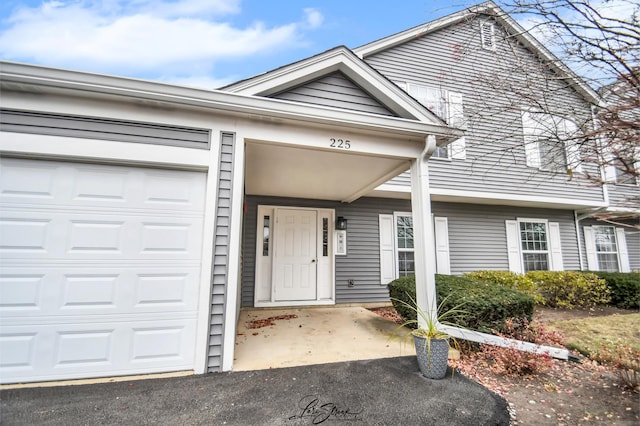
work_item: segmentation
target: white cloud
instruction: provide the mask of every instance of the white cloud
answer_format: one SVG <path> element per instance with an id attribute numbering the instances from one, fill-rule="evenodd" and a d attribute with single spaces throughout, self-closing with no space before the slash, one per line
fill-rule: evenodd
<path id="1" fill-rule="evenodd" d="M 321 26 L 323 22 L 324 18 L 322 14 L 316 9 L 312 8 L 305 8 L 304 11 L 306 15 L 307 24 L 311 28 L 317 28 Z"/>
<path id="2" fill-rule="evenodd" d="M 209 75 L 218 61 L 254 56 L 301 45 L 303 41 L 302 29 L 318 27 L 322 22 L 322 15 L 314 9 L 305 10 L 305 20 L 269 28 L 259 21 L 246 28 L 237 28 L 222 19 L 227 15 L 240 13 L 240 0 L 168 0 L 164 1 L 142 0 L 128 2 L 121 0 L 82 0 L 78 1 L 47 1 L 36 7 L 22 7 L 13 13 L 0 31 L 0 56 L 5 59 L 84 69 L 110 73 L 144 75 Z"/>

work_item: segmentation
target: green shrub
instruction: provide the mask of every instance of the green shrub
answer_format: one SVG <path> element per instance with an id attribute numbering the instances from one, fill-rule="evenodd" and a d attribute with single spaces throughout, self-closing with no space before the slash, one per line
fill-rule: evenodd
<path id="1" fill-rule="evenodd" d="M 505 286 L 509 288 L 515 289 L 532 296 L 537 303 L 543 303 L 544 300 L 537 290 L 535 283 L 530 278 L 525 275 L 516 273 L 510 271 L 490 270 L 480 270 L 464 274 L 464 276 L 477 281 L 482 281 Z"/>
<path id="2" fill-rule="evenodd" d="M 534 302 L 533 298 L 519 291 L 502 286 L 498 286 L 460 276 L 436 275 L 436 281 L 437 303 L 444 300 L 443 310 L 452 309 L 461 305 L 460 309 L 465 311 L 448 318 L 450 322 L 457 324 L 462 327 L 483 332 L 502 331 L 508 318 L 514 318 L 531 320 L 534 308 Z M 397 279 L 388 285 L 392 302 L 398 313 L 405 321 L 415 319 L 417 313 L 393 299 L 398 299 L 410 303 L 410 299 L 407 295 L 415 300 L 415 276 L 410 276 Z"/>
<path id="3" fill-rule="evenodd" d="M 576 307 L 590 307 L 608 303 L 610 299 L 609 290 L 605 281 L 594 274 L 574 271 L 530 271 L 525 275 L 535 282 L 539 293 L 544 299 L 545 306 L 572 309 Z"/>
<path id="4" fill-rule="evenodd" d="M 640 273 L 600 272 L 592 272 L 605 280 L 611 294 L 611 305 L 626 309 L 638 309 L 640 306 Z"/>

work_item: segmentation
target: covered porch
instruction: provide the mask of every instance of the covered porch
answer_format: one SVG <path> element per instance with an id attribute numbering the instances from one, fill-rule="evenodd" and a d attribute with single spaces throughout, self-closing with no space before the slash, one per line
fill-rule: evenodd
<path id="1" fill-rule="evenodd" d="M 332 307 L 261 309 L 246 308 L 241 310 L 236 337 L 236 349 L 234 359 L 234 371 L 258 370 L 348 361 L 373 359 L 415 355 L 413 340 L 407 334 L 407 330 L 361 306 L 336 306 Z"/>

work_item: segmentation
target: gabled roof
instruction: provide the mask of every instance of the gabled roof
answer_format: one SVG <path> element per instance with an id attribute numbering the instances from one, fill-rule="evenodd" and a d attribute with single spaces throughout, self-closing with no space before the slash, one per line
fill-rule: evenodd
<path id="1" fill-rule="evenodd" d="M 568 83 L 582 96 L 589 102 L 599 104 L 601 103 L 601 99 L 597 92 L 587 84 L 555 55 L 536 39 L 529 32 L 513 19 L 502 9 L 492 1 L 488 1 L 464 10 L 369 43 L 354 49 L 353 52 L 363 59 L 369 56 L 409 41 L 469 19 L 480 14 L 490 16 L 508 32 L 527 48 L 544 60 L 549 62 L 560 74 L 568 77 Z"/>
<path id="2" fill-rule="evenodd" d="M 426 108 L 344 46 L 340 46 L 317 55 L 276 69 L 260 75 L 231 84 L 219 89 L 229 92 L 247 95 L 268 97 L 315 80 L 339 71 L 343 74 L 398 117 L 416 120 L 436 125 L 446 125 L 444 121 Z"/>

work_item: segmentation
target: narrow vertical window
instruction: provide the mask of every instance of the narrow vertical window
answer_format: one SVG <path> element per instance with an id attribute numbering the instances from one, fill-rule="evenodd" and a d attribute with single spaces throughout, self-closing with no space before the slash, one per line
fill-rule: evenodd
<path id="1" fill-rule="evenodd" d="M 263 256 L 269 256 L 269 248 L 270 226 L 270 216 L 266 215 L 263 219 Z"/>
<path id="2" fill-rule="evenodd" d="M 414 243 L 412 216 L 397 216 L 396 223 L 396 232 L 398 264 L 398 275 L 401 277 L 415 274 Z"/>
<path id="3" fill-rule="evenodd" d="M 324 257 L 328 256 L 328 218 L 323 218 L 322 221 L 322 242 L 323 240 L 322 252 Z"/>

